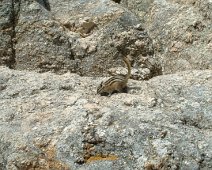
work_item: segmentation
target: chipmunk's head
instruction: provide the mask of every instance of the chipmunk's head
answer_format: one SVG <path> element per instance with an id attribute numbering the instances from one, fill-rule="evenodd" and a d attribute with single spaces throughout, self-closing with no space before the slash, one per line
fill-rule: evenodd
<path id="1" fill-rule="evenodd" d="M 103 82 L 101 82 L 97 89 L 97 94 L 100 94 L 104 92 L 103 89 L 104 89 Z"/>
<path id="2" fill-rule="evenodd" d="M 109 87 L 104 83 L 106 82 L 101 82 L 97 89 L 97 94 L 100 94 L 102 96 L 106 96 L 111 95 L 111 92 L 109 91 L 108 90 Z"/>

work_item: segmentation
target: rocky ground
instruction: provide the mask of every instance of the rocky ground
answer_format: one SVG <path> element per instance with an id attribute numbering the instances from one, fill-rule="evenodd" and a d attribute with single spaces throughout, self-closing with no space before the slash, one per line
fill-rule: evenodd
<path id="1" fill-rule="evenodd" d="M 212 43 L 212 0 L 101 0 L 14 0 L 10 1 L 2 0 L 0 4 L 0 125 L 0 170 L 62 170 L 77 169 L 94 170 L 113 169 L 176 170 L 205 170 L 212 169 Z M 96 91 L 99 83 L 111 74 L 126 73 L 122 63 L 122 57 L 130 54 L 132 65 L 132 75 L 128 85 L 128 93 L 115 93 L 111 97 L 97 95 Z"/>
<path id="2" fill-rule="evenodd" d="M 56 75 L 52 73 L 39 73 L 24 71 L 15 71 L 1 66 L 0 73 L 1 92 L 0 95 L 0 103 L 1 119 L 0 117 L 1 150 L 0 165 L 5 169 L 93 169 L 138 169 L 152 167 L 151 169 L 208 169 L 212 168 L 212 80 L 212 70 L 201 71 L 197 70 L 178 73 L 170 75 L 159 76 L 143 82 L 131 80 L 129 82 L 129 93 L 114 94 L 110 97 L 96 95 L 96 87 L 102 78 L 86 77 L 81 77 L 75 74 Z"/>

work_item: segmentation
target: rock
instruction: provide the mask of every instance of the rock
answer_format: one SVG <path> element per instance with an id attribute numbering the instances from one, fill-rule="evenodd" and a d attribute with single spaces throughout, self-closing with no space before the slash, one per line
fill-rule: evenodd
<path id="1" fill-rule="evenodd" d="M 139 19 L 132 13 L 118 4 L 109 0 L 103 1 L 92 0 L 80 1 L 68 0 L 58 1 L 54 0 L 50 1 L 36 0 L 19 1 L 9 2 L 3 5 L 2 10 L 10 10 L 11 15 L 7 13 L 3 14 L 8 18 L 7 22 L 11 31 L 7 34 L 3 34 L 1 51 L 5 51 L 0 58 L 0 64 L 10 66 L 15 69 L 22 70 L 34 70 L 41 72 L 52 71 L 59 74 L 69 71 L 83 75 L 107 75 L 107 69 L 115 66 L 119 63 L 118 59 L 120 59 L 124 56 L 130 54 L 136 59 L 140 55 L 152 57 L 153 53 L 152 42 L 148 35 L 140 23 Z M 13 18 L 10 17 L 12 14 Z"/>
<path id="2" fill-rule="evenodd" d="M 196 69 L 211 69 L 212 63 L 212 59 L 211 55 L 212 53 L 211 42 L 212 36 L 211 32 L 212 8 L 212 2 L 209 0 L 165 0 L 161 1 L 157 0 L 145 0 L 141 1 L 137 0 L 122 0 L 121 4 L 129 9 L 129 10 L 138 15 L 143 22 L 143 24 L 149 35 L 153 41 L 154 50 L 156 58 L 160 61 L 162 68 L 163 74 L 173 73 L 185 70 Z"/>
<path id="3" fill-rule="evenodd" d="M 119 66 L 120 60 L 123 56 L 131 54 L 135 62 L 134 66 L 142 76 L 136 75 L 135 79 L 147 80 L 157 75 L 172 73 L 179 71 L 194 69 L 211 69 L 211 31 L 211 1 L 195 0 L 186 1 L 180 0 L 161 1 L 155 0 L 147 1 L 129 0 L 115 1 L 99 1 L 95 0 L 89 1 L 72 1 L 64 0 L 59 2 L 54 0 L 50 1 L 37 0 L 35 1 L 1 1 L 1 25 L 0 64 L 19 70 L 27 69 L 41 72 L 52 71 L 60 74 L 69 71 L 83 75 L 95 75 L 102 76 L 106 75 L 109 68 Z M 148 65 L 144 68 L 138 61 L 143 57 L 155 61 Z"/>
<path id="4" fill-rule="evenodd" d="M 130 1 L 126 0 L 64 0 L 60 1 L 28 0 L 5 1 L 1 0 L 0 5 L 0 66 L 0 90 L 0 170 L 55 169 L 61 170 L 78 169 L 82 170 L 107 169 L 143 169 L 147 170 L 158 169 L 212 169 L 212 111 L 211 30 L 211 0 L 165 0 L 161 1 L 157 0 Z M 126 93 L 116 93 L 109 97 L 96 94 L 97 87 L 102 80 L 108 78 L 108 70 L 111 75 L 126 74 L 126 68 L 122 62 L 122 57 L 129 55 L 132 67 L 132 73 Z M 107 76 L 103 78 L 97 76 Z"/>
<path id="5" fill-rule="evenodd" d="M 14 46 L 13 41 L 15 41 L 15 35 L 14 26 L 15 22 L 16 6 L 10 1 L 4 0 L 0 2 L 0 65 L 5 65 L 11 68 L 13 68 L 15 60 L 14 59 Z"/>
<path id="6" fill-rule="evenodd" d="M 96 94 L 96 88 L 101 79 L 89 77 L 81 77 L 76 74 L 67 73 L 62 75 L 56 75 L 52 73 L 40 73 L 25 71 L 21 71 L 11 70 L 5 67 L 0 67 L 0 84 L 5 87 L 0 93 L 0 149 L 1 153 L 0 160 L 0 164 L 2 169 L 105 169 L 194 169 L 212 169 L 212 141 L 211 137 L 212 121 L 211 105 L 212 101 L 212 70 L 206 70 L 202 71 L 198 70 L 188 71 L 174 74 L 155 77 L 147 81 L 142 81 L 129 80 L 129 88 L 128 93 L 122 93 L 114 94 L 110 97 L 102 96 Z"/>

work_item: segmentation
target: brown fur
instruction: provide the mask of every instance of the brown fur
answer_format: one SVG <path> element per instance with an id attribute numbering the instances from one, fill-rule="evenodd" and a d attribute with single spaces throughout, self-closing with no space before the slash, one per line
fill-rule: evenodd
<path id="1" fill-rule="evenodd" d="M 123 59 L 125 63 L 127 66 L 128 70 L 128 74 L 125 76 L 120 75 L 114 76 L 110 78 L 106 81 L 105 82 L 101 82 L 101 83 L 97 89 L 97 93 L 100 94 L 106 93 L 110 95 L 109 96 L 114 92 L 116 91 L 118 92 L 122 92 L 127 86 L 128 79 L 130 78 L 131 72 L 131 65 L 129 59 L 126 57 Z"/>

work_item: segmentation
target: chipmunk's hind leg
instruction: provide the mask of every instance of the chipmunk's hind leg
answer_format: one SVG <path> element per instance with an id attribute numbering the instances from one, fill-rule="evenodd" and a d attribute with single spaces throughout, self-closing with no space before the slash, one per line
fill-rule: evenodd
<path id="1" fill-rule="evenodd" d="M 128 87 L 126 86 L 122 88 L 121 92 L 124 93 L 128 93 Z"/>
<path id="2" fill-rule="evenodd" d="M 129 87 L 126 86 L 122 87 L 122 88 L 118 90 L 114 90 L 112 94 L 115 93 L 128 93 L 128 88 Z"/>

